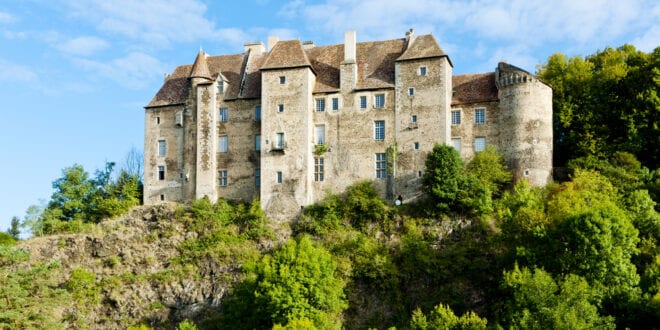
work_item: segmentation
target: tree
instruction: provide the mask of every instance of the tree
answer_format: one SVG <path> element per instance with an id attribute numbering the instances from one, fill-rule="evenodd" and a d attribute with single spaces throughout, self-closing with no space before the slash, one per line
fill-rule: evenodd
<path id="1" fill-rule="evenodd" d="M 468 173 L 475 177 L 484 185 L 496 196 L 500 196 L 503 189 L 511 182 L 512 176 L 504 162 L 502 154 L 500 154 L 494 146 L 490 145 L 484 150 L 476 153 L 475 157 L 468 163 L 466 169 Z"/>
<path id="2" fill-rule="evenodd" d="M 82 166 L 75 164 L 62 170 L 62 177 L 53 182 L 53 187 L 55 191 L 52 195 L 47 208 L 52 210 L 57 209 L 61 210 L 62 216 L 62 220 L 70 221 L 76 219 L 85 220 L 90 201 L 96 192 L 95 183 L 89 179 L 89 175 Z"/>
<path id="3" fill-rule="evenodd" d="M 564 166 L 570 159 L 590 155 L 601 157 L 607 157 L 618 151 L 625 151 L 636 155 L 645 165 L 655 168 L 660 160 L 660 126 L 657 125 L 660 106 L 660 46 L 651 53 L 646 53 L 636 50 L 632 45 L 625 45 L 615 49 L 609 47 L 585 58 L 576 56 L 569 58 L 561 53 L 553 54 L 538 72 L 539 77 L 553 86 L 554 130 L 554 153 L 555 166 Z"/>
<path id="4" fill-rule="evenodd" d="M 19 227 L 20 225 L 20 220 L 18 217 L 14 216 L 13 218 L 12 216 L 10 227 L 7 232 L 11 236 L 16 239 L 19 239 L 20 233 Z"/>
<path id="5" fill-rule="evenodd" d="M 507 322 L 511 328 L 532 329 L 614 329 L 613 317 L 603 317 L 599 315 L 594 292 L 584 278 L 571 274 L 567 275 L 564 280 L 555 282 L 551 275 L 541 269 L 531 270 L 527 268 L 519 269 L 517 264 L 512 271 L 504 271 L 504 287 L 512 292 L 513 298 L 507 302 Z"/>
<path id="6" fill-rule="evenodd" d="M 426 171 L 423 177 L 423 189 L 430 196 L 439 212 L 448 213 L 451 211 L 475 214 L 482 214 L 490 212 L 492 207 L 491 202 L 491 193 L 486 186 L 481 183 L 478 179 L 465 173 L 464 166 L 457 151 L 452 147 L 445 145 L 436 144 L 433 149 L 427 156 L 426 163 Z"/>
<path id="7" fill-rule="evenodd" d="M 435 308 L 427 316 L 423 314 L 419 308 L 414 311 L 410 324 L 410 328 L 414 330 L 441 329 L 453 330 L 472 329 L 474 330 L 487 328 L 487 320 L 481 318 L 473 312 L 468 312 L 459 317 L 455 315 L 450 307 L 442 304 L 435 306 Z"/>

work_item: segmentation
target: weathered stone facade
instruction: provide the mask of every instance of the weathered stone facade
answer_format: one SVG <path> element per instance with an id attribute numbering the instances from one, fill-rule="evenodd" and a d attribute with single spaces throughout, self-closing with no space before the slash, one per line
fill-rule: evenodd
<path id="1" fill-rule="evenodd" d="M 382 196 L 391 200 L 400 195 L 407 200 L 421 195 L 421 178 L 426 157 L 436 143 L 454 145 L 466 161 L 486 145 L 494 145 L 503 153 L 516 178 L 525 178 L 535 185 L 543 185 L 550 179 L 552 166 L 552 89 L 531 74 L 508 64 L 500 63 L 495 72 L 453 76 L 451 61 L 431 35 L 414 36 L 412 30 L 402 39 L 357 43 L 355 31 L 346 31 L 344 44 L 327 46 L 269 38 L 268 53 L 262 43 L 246 44 L 244 54 L 209 56 L 200 51 L 193 65 L 177 67 L 145 110 L 145 204 L 163 201 L 186 201 L 201 197 L 249 200 L 259 196 L 263 207 L 272 218 L 283 220 L 295 215 L 301 207 L 321 199 L 329 192 L 340 192 L 358 180 L 372 180 Z"/>

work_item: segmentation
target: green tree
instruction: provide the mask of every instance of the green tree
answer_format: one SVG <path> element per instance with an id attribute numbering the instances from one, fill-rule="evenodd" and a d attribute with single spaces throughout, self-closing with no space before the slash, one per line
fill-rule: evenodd
<path id="1" fill-rule="evenodd" d="M 594 291 L 590 287 L 586 280 L 578 276 L 570 274 L 565 277 L 563 281 L 555 282 L 551 275 L 541 269 L 531 270 L 525 268 L 519 269 L 517 264 L 513 270 L 504 272 L 504 286 L 512 293 L 513 297 L 507 304 L 507 322 L 512 329 L 615 329 L 612 317 L 603 317 L 599 315 Z"/>
<path id="2" fill-rule="evenodd" d="M 20 238 L 20 228 L 19 230 L 20 224 L 20 220 L 18 217 L 14 216 L 13 218 L 12 216 L 10 227 L 7 231 L 7 233 L 13 237 L 13 238 L 18 239 Z"/>
<path id="3" fill-rule="evenodd" d="M 473 159 L 467 164 L 466 169 L 468 173 L 475 177 L 496 196 L 500 196 L 502 191 L 512 180 L 512 175 L 504 162 L 502 154 L 501 155 L 493 145 L 489 145 L 483 151 L 477 152 Z"/>
<path id="4" fill-rule="evenodd" d="M 94 182 L 89 179 L 89 175 L 82 166 L 76 164 L 66 168 L 62 172 L 63 176 L 53 182 L 53 187 L 55 191 L 52 196 L 47 208 L 51 210 L 57 209 L 61 210 L 61 220 L 65 220 L 70 221 L 75 219 L 86 220 L 87 212 L 90 203 L 90 199 L 95 195 L 97 191 Z"/>
<path id="5" fill-rule="evenodd" d="M 650 53 L 640 52 L 630 45 L 625 45 L 615 49 L 609 47 L 586 57 L 568 57 L 560 53 L 550 56 L 537 74 L 553 87 L 554 129 L 554 158 L 556 166 L 564 166 L 570 159 L 590 155 L 601 157 L 609 156 L 618 151 L 626 151 L 635 155 L 647 166 L 657 166 L 660 153 L 660 126 L 657 125 L 660 106 L 660 46 Z"/>
<path id="6" fill-rule="evenodd" d="M 472 312 L 468 312 L 459 317 L 455 315 L 450 307 L 442 304 L 435 306 L 435 308 L 427 315 L 423 314 L 419 308 L 414 311 L 410 324 L 410 328 L 414 330 L 441 329 L 452 330 L 483 329 L 487 329 L 487 320 L 479 317 L 479 316 Z"/>

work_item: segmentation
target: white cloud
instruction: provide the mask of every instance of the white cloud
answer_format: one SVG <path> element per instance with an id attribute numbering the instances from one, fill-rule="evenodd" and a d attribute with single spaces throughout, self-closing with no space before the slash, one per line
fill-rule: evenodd
<path id="1" fill-rule="evenodd" d="M 157 59 L 149 55 L 138 52 L 133 52 L 121 58 L 118 58 L 106 63 L 87 59 L 74 59 L 73 62 L 84 69 L 95 72 L 101 76 L 114 81 L 118 84 L 127 88 L 134 89 L 140 89 L 149 86 L 155 79 L 159 79 L 160 72 L 166 72 L 168 68 Z"/>
<path id="2" fill-rule="evenodd" d="M 653 51 L 656 47 L 660 47 L 660 25 L 655 25 L 648 30 L 641 36 L 632 41 L 632 44 L 638 49 L 645 52 L 649 52 Z"/>
<path id="3" fill-rule="evenodd" d="M 12 23 L 16 21 L 16 18 L 12 15 L 11 14 L 6 12 L 0 11 L 0 24 L 7 24 Z"/>
<path id="4" fill-rule="evenodd" d="M 109 47 L 109 43 L 103 39 L 97 37 L 91 36 L 86 36 L 84 37 L 80 37 L 69 40 L 59 45 L 58 48 L 64 52 L 73 55 L 88 56 L 98 51 L 105 49 Z"/>
<path id="5" fill-rule="evenodd" d="M 30 67 L 26 66 L 0 59 L 0 68 L 3 68 L 0 71 L 0 81 L 7 81 L 14 82 L 18 81 L 25 82 L 30 82 L 36 80 L 37 75 Z"/>

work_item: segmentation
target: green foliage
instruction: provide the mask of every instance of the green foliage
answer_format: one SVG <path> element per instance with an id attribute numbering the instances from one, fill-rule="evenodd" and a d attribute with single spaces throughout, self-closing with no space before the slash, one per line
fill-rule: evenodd
<path id="1" fill-rule="evenodd" d="M 488 145 L 483 151 L 477 152 L 473 159 L 467 164 L 466 168 L 467 172 L 478 179 L 488 190 L 492 192 L 494 196 L 500 196 L 502 191 L 509 185 L 512 179 L 512 175 L 505 164 L 503 159 L 503 155 L 498 152 L 494 146 Z"/>
<path id="2" fill-rule="evenodd" d="M 430 311 L 427 318 L 418 307 L 414 312 L 410 324 L 410 328 L 414 330 L 441 329 L 453 330 L 474 329 L 487 329 L 487 320 L 481 318 L 473 312 L 468 312 L 459 317 L 455 315 L 450 307 L 442 304 L 440 304 Z"/>
<path id="3" fill-rule="evenodd" d="M 67 290 L 71 293 L 72 297 L 85 309 L 90 308 L 89 304 L 98 304 L 100 301 L 100 289 L 96 282 L 96 278 L 95 274 L 82 268 L 77 268 L 72 271 L 69 279 L 66 285 Z"/>
<path id="4" fill-rule="evenodd" d="M 178 324 L 176 328 L 176 330 L 196 330 L 198 329 L 196 325 L 191 321 L 187 319 Z"/>
<path id="5" fill-rule="evenodd" d="M 314 323 L 310 320 L 306 318 L 296 319 L 290 320 L 287 324 L 283 326 L 279 324 L 275 324 L 272 329 L 275 330 L 316 330 L 317 328 Z"/>
<path id="6" fill-rule="evenodd" d="M 17 240 L 19 239 L 20 233 L 19 227 L 20 225 L 20 220 L 19 218 L 14 216 L 11 220 L 10 227 L 7 231 L 7 233 Z"/>
<path id="7" fill-rule="evenodd" d="M 617 151 L 624 151 L 634 154 L 647 166 L 657 166 L 660 160 L 660 128 L 657 124 L 657 112 L 660 107 L 660 96 L 658 92 L 660 84 L 660 47 L 648 54 L 637 50 L 632 45 L 625 45 L 615 49 L 609 47 L 585 58 L 576 56 L 569 58 L 560 53 L 551 55 L 538 73 L 541 78 L 553 87 L 554 130 L 554 158 L 556 166 L 563 166 L 570 159 L 590 155 L 601 157 L 613 155 Z"/>
<path id="8" fill-rule="evenodd" d="M 516 329 L 611 329 L 615 328 L 612 317 L 603 317 L 599 315 L 594 291 L 583 278 L 571 274 L 567 275 L 563 281 L 555 282 L 549 274 L 541 269 L 531 270 L 527 268 L 519 269 L 517 264 L 514 269 L 504 273 L 504 286 L 512 293 L 513 297 L 507 304 L 508 313 L 507 318 L 510 327 Z"/>
<path id="9" fill-rule="evenodd" d="M 309 236 L 303 236 L 296 240 L 289 240 L 270 255 L 266 255 L 248 271 L 248 279 L 237 288 L 236 295 L 227 308 L 223 326 L 246 329 L 271 327 L 275 324 L 286 324 L 295 320 L 310 319 L 317 328 L 340 328 L 340 314 L 347 306 L 343 291 L 344 283 L 335 276 L 336 264 L 329 252 L 317 244 L 313 243 Z"/>
<path id="10" fill-rule="evenodd" d="M 423 177 L 424 191 L 429 194 L 439 212 L 447 214 L 452 211 L 455 212 L 475 215 L 486 214 L 492 211 L 491 190 L 478 179 L 471 175 L 465 172 L 463 163 L 457 151 L 452 147 L 445 145 L 440 145 L 436 144 L 431 152 L 427 155 L 426 164 L 426 170 Z"/>
<path id="11" fill-rule="evenodd" d="M 14 246 L 16 243 L 16 239 L 11 235 L 7 233 L 4 233 L 0 232 L 0 246 Z"/>
<path id="12" fill-rule="evenodd" d="M 155 329 L 145 324 L 140 324 L 138 325 L 133 325 L 126 328 L 126 330 L 153 330 Z"/>
<path id="13" fill-rule="evenodd" d="M 382 224 L 386 224 L 390 221 L 389 207 L 380 197 L 370 181 L 363 181 L 354 184 L 348 187 L 346 193 L 343 210 L 344 216 L 350 218 L 351 223 L 354 227 L 359 228 L 366 229 L 368 225 L 373 222 Z"/>

